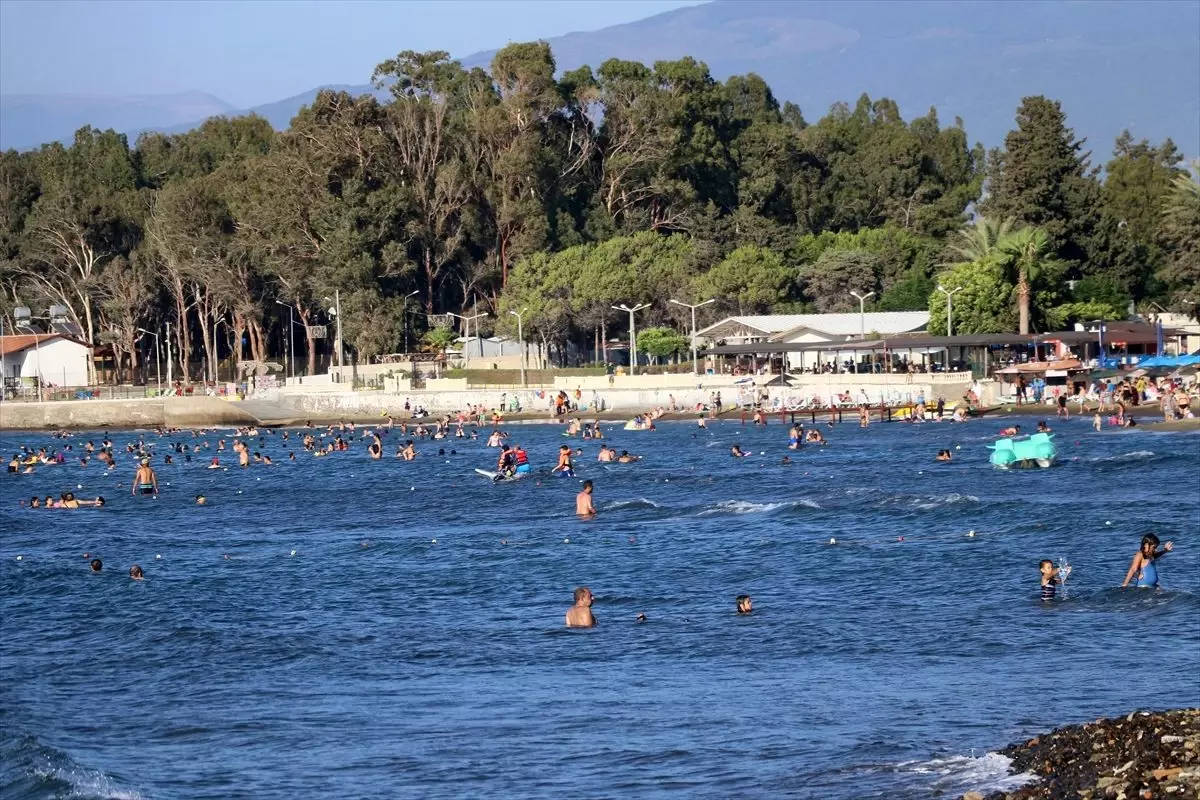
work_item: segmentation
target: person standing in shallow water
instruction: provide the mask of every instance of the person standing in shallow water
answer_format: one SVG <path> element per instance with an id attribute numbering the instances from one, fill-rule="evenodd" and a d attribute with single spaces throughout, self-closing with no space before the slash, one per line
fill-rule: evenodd
<path id="1" fill-rule="evenodd" d="M 575 605 L 566 612 L 565 618 L 566 626 L 570 628 L 590 628 L 597 624 L 591 609 L 594 599 L 593 595 L 588 587 L 579 587 L 574 591 Z"/>
<path id="2" fill-rule="evenodd" d="M 597 513 L 593 503 L 593 484 L 591 480 L 585 480 L 582 486 L 582 491 L 577 495 L 576 502 L 576 513 L 582 517 L 592 517 Z"/>
<path id="3" fill-rule="evenodd" d="M 149 459 L 143 459 L 139 466 L 131 486 L 131 494 L 141 494 L 146 495 L 158 493 L 157 478 L 155 473 L 150 464 Z"/>
<path id="4" fill-rule="evenodd" d="M 1135 587 L 1140 588 L 1158 588 L 1158 578 L 1156 561 L 1168 552 L 1173 551 L 1173 543 L 1169 540 L 1164 546 L 1162 551 L 1158 550 L 1159 538 L 1154 534 L 1147 534 L 1142 538 L 1139 551 L 1135 554 L 1121 588 L 1126 588 L 1136 576 Z"/>

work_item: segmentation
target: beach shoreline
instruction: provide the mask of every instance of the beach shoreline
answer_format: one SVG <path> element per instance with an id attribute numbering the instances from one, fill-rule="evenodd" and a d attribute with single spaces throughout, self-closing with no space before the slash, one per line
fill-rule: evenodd
<path id="1" fill-rule="evenodd" d="M 1047 733 L 1002 749 L 999 753 L 1012 759 L 1011 772 L 1037 775 L 1037 780 L 1015 790 L 988 793 L 966 792 L 962 800 L 1055 800 L 1059 798 L 1117 798 L 1154 800 L 1158 798 L 1194 798 L 1200 795 L 1200 707 L 1153 712 L 1137 710 L 1123 717 L 1104 718 L 1080 724 L 1064 726 Z"/>

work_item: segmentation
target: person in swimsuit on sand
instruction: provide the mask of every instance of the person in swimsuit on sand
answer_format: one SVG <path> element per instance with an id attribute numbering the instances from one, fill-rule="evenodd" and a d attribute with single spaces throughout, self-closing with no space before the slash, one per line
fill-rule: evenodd
<path id="1" fill-rule="evenodd" d="M 591 480 L 585 480 L 582 487 L 582 491 L 576 496 L 576 513 L 582 517 L 592 517 L 597 513 L 593 503 L 593 484 Z"/>
<path id="2" fill-rule="evenodd" d="M 579 587 L 574 591 L 575 605 L 566 612 L 565 617 L 566 626 L 570 628 L 589 628 L 596 626 L 596 621 L 591 609 L 594 599 L 592 592 L 586 587 Z"/>

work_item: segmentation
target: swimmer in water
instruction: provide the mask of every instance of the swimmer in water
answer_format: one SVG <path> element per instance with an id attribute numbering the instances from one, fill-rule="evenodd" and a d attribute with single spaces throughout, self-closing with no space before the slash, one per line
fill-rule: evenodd
<path id="1" fill-rule="evenodd" d="M 623 449 L 617 459 L 617 463 L 632 463 L 641 459 L 641 456 L 629 454 L 629 453 Z"/>
<path id="2" fill-rule="evenodd" d="M 738 458 L 750 456 L 752 454 L 742 451 L 739 444 L 733 444 L 730 450 L 730 455 Z"/>
<path id="3" fill-rule="evenodd" d="M 1053 562 L 1048 559 L 1043 559 L 1039 565 L 1041 576 L 1041 592 L 1040 597 L 1043 602 L 1049 602 L 1054 600 L 1056 596 L 1057 586 L 1062 585 L 1070 573 L 1070 568 L 1066 567 L 1061 571 L 1054 566 Z"/>
<path id="4" fill-rule="evenodd" d="M 1014 425 L 1009 427 L 1008 427 L 1001 430 L 999 436 L 1015 436 L 1019 435 L 1021 429 L 1019 425 Z"/>
<path id="5" fill-rule="evenodd" d="M 801 429 L 799 425 L 793 424 L 790 429 L 788 434 L 789 438 L 788 448 L 793 450 L 801 448 Z"/>
<path id="6" fill-rule="evenodd" d="M 566 626 L 570 628 L 588 628 L 596 626 L 596 620 L 591 610 L 594 600 L 594 596 L 588 587 L 579 587 L 574 591 L 575 605 L 567 611 L 565 617 Z"/>
<path id="7" fill-rule="evenodd" d="M 130 578 L 136 581 L 144 580 L 144 573 L 140 565 L 136 564 L 130 567 L 129 574 Z"/>
<path id="8" fill-rule="evenodd" d="M 202 494 L 198 494 L 195 499 L 195 503 L 198 505 L 202 505 L 206 504 L 206 497 Z"/>
<path id="9" fill-rule="evenodd" d="M 948 462 L 952 460 L 952 456 L 951 452 L 947 449 L 942 449 L 938 451 L 936 458 L 937 461 Z"/>
<path id="10" fill-rule="evenodd" d="M 149 495 L 158 493 L 157 477 L 154 471 L 150 466 L 150 462 L 148 458 L 143 458 L 140 464 L 131 485 L 131 494 L 136 494 Z"/>
<path id="11" fill-rule="evenodd" d="M 1154 534 L 1147 534 L 1142 538 L 1139 551 L 1134 555 L 1130 567 L 1122 584 L 1122 588 L 1126 588 L 1136 575 L 1135 588 L 1158 588 L 1158 577 L 1156 560 L 1174 549 L 1171 540 L 1165 543 L 1162 550 L 1158 550 L 1159 538 Z"/>
<path id="12" fill-rule="evenodd" d="M 793 462 L 789 456 L 784 456 L 779 463 L 782 465 L 793 465 Z"/>
<path id="13" fill-rule="evenodd" d="M 751 596 L 742 594 L 736 597 L 736 610 L 739 615 L 747 615 L 751 614 L 753 610 L 753 606 Z"/>
<path id="14" fill-rule="evenodd" d="M 559 450 L 558 461 L 552 472 L 559 473 L 565 477 L 574 477 L 573 468 L 571 458 L 573 453 L 569 445 L 561 445 Z"/>
<path id="15" fill-rule="evenodd" d="M 102 561 L 98 558 L 96 558 L 91 560 L 89 565 L 91 572 L 96 573 L 101 572 L 102 568 Z"/>
<path id="16" fill-rule="evenodd" d="M 593 501 L 593 484 L 591 480 L 585 480 L 582 486 L 582 491 L 576 496 L 576 512 L 579 516 L 586 517 L 590 517 L 597 514 Z"/>
<path id="17" fill-rule="evenodd" d="M 1045 421 L 1039 421 L 1037 425 L 1037 432 L 1042 433 L 1048 433 L 1052 430 Z"/>

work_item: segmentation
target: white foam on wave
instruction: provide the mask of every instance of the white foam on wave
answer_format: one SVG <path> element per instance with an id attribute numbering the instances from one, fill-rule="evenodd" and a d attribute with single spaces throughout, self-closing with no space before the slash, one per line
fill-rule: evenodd
<path id="1" fill-rule="evenodd" d="M 950 494 L 939 496 L 928 496 L 924 498 L 914 498 L 912 502 L 917 509 L 928 510 L 948 505 L 979 503 L 981 498 L 973 495 L 956 493 L 948 493 Z"/>
<path id="2" fill-rule="evenodd" d="M 815 501 L 805 498 L 789 502 L 759 503 L 742 500 L 731 500 L 721 501 L 700 511 L 698 516 L 706 516 L 722 514 L 733 514 L 738 515 L 764 513 L 768 513 L 787 508 L 803 507 L 812 508 L 821 508 L 820 504 Z"/>
<path id="3" fill-rule="evenodd" d="M 71 788 L 68 797 L 75 798 L 104 798 L 104 800 L 143 800 L 143 795 L 135 790 L 116 786 L 113 779 L 101 772 L 72 765 L 57 766 L 47 764 L 34 768 L 33 772 L 36 777 L 45 780 L 53 780 L 68 784 Z"/>
<path id="4" fill-rule="evenodd" d="M 1011 769 L 1011 759 L 998 753 L 989 752 L 980 757 L 966 756 L 953 756 L 925 761 L 903 762 L 897 766 L 898 771 L 929 777 L 931 790 L 956 794 L 967 791 L 977 791 L 985 794 L 997 791 L 1013 791 L 1036 779 L 1033 775 L 1025 773 L 1012 774 Z"/>
<path id="5" fill-rule="evenodd" d="M 631 500 L 626 500 L 614 501 L 603 506 L 603 510 L 613 510 L 623 508 L 635 507 L 656 508 L 661 508 L 659 504 L 645 498 L 639 498 Z"/>

